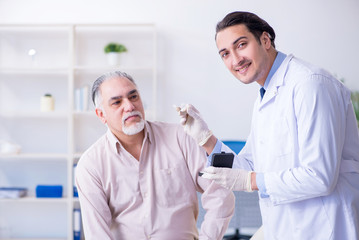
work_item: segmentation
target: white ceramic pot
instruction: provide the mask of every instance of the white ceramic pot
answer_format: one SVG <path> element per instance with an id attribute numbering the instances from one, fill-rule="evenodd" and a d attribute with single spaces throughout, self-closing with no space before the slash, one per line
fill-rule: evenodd
<path id="1" fill-rule="evenodd" d="M 45 94 L 45 95 L 41 97 L 41 106 L 40 110 L 43 112 L 55 111 L 54 110 L 54 98 L 49 94 Z"/>
<path id="2" fill-rule="evenodd" d="M 111 53 L 107 53 L 107 57 L 108 63 L 110 66 L 117 66 L 119 65 L 120 53 L 114 52 L 109 52 Z"/>

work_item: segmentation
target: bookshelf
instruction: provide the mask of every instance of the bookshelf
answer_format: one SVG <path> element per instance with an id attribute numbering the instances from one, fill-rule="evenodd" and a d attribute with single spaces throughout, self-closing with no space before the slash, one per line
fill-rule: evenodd
<path id="1" fill-rule="evenodd" d="M 107 130 L 96 117 L 92 103 L 88 94 L 94 80 L 103 73 L 114 70 L 124 71 L 132 75 L 141 91 L 147 119 L 156 120 L 156 107 L 157 85 L 156 60 L 157 44 L 156 27 L 152 24 L 81 24 L 59 25 L 10 25 L 0 25 L 0 140 L 15 143 L 21 147 L 20 153 L 0 153 L 0 187 L 26 187 L 28 191 L 27 197 L 16 199 L 0 199 L 0 239 L 74 239 L 73 226 L 73 211 L 79 207 L 78 197 L 74 197 L 73 188 L 74 167 L 83 152 Z M 118 66 L 109 66 L 103 48 L 109 42 L 118 42 L 124 44 L 128 49 Z M 35 189 L 37 185 L 63 185 L 63 198 L 36 198 Z M 40 112 L 40 98 L 47 93 L 51 94 L 55 101 L 54 111 Z M 76 90 L 87 87 L 87 93 L 82 98 L 83 104 L 80 108 L 76 99 Z"/>

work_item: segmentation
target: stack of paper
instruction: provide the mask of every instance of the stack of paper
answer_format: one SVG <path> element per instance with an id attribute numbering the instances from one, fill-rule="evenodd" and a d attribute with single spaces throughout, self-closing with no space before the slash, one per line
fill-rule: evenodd
<path id="1" fill-rule="evenodd" d="M 18 198 L 23 197 L 27 195 L 27 190 L 26 188 L 8 187 L 0 187 L 0 198 Z"/>

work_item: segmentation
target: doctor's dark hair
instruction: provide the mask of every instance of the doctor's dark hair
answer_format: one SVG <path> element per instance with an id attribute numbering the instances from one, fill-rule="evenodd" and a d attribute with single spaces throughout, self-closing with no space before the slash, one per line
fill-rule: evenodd
<path id="1" fill-rule="evenodd" d="M 129 80 L 136 86 L 136 84 L 133 79 L 130 75 L 124 72 L 118 71 L 112 71 L 114 72 L 109 72 L 104 74 L 95 80 L 92 87 L 92 100 L 96 108 L 101 106 L 101 98 L 100 87 L 102 84 L 104 82 L 111 79 L 116 78 L 126 78 Z"/>
<path id="2" fill-rule="evenodd" d="M 216 29 L 215 40 L 217 37 L 217 33 L 229 27 L 241 24 L 245 25 L 249 31 L 253 34 L 259 43 L 260 43 L 260 38 L 263 32 L 267 32 L 271 41 L 271 45 L 275 48 L 275 42 L 274 44 L 275 37 L 275 33 L 273 29 L 267 22 L 256 15 L 252 13 L 248 12 L 245 12 L 238 11 L 227 14 L 223 19 L 223 20 L 217 23 Z"/>

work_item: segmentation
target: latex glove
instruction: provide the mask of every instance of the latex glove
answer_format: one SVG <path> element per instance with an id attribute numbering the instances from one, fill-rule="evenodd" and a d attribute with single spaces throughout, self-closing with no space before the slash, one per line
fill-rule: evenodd
<path id="1" fill-rule="evenodd" d="M 205 168 L 202 172 L 203 173 L 202 177 L 208 179 L 215 181 L 218 184 L 230 190 L 237 191 L 244 191 L 251 192 L 253 191 L 251 187 L 251 175 L 252 171 L 247 171 L 243 169 L 222 168 L 210 166 L 210 167 Z"/>
<path id="2" fill-rule="evenodd" d="M 209 130 L 207 125 L 200 115 L 199 111 L 192 105 L 191 104 L 187 104 L 180 107 L 176 106 L 174 106 L 176 110 L 181 118 L 180 122 L 184 127 L 185 132 L 195 139 L 197 143 L 201 146 L 203 146 L 208 140 L 212 135 L 212 132 Z"/>
<path id="3" fill-rule="evenodd" d="M 251 240 L 264 240 L 264 235 L 263 224 L 255 233 L 250 239 Z"/>

